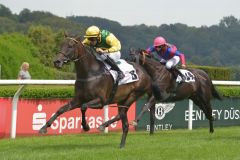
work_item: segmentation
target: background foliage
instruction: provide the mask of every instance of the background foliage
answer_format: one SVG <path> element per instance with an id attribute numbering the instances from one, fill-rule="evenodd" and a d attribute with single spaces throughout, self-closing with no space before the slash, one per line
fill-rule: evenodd
<path id="1" fill-rule="evenodd" d="M 122 53 L 123 57 L 127 57 L 129 48 L 145 48 L 151 45 L 153 40 L 156 36 L 161 35 L 165 37 L 169 43 L 176 44 L 179 50 L 185 53 L 187 64 L 228 67 L 227 70 L 231 70 L 230 75 L 226 75 L 224 70 L 223 80 L 224 79 L 229 76 L 233 80 L 240 80 L 240 66 L 239 64 L 240 56 L 239 52 L 240 48 L 240 20 L 233 16 L 223 17 L 218 24 L 210 26 L 192 27 L 179 23 L 167 25 L 163 24 L 159 26 L 148 26 L 143 24 L 131 26 L 123 26 L 118 22 L 96 17 L 78 16 L 72 16 L 64 18 L 53 15 L 52 13 L 39 11 L 31 11 L 28 9 L 24 9 L 18 14 L 13 14 L 10 9 L 5 6 L 0 4 L 0 28 L 1 40 L 0 49 L 0 64 L 2 65 L 3 71 L 2 78 L 15 79 L 18 68 L 24 59 L 28 60 L 31 64 L 31 69 L 39 63 L 46 68 L 50 67 L 50 69 L 43 69 L 44 73 L 40 73 L 38 74 L 31 70 L 33 77 L 45 79 L 47 78 L 62 77 L 54 75 L 52 69 L 53 67 L 52 60 L 58 50 L 65 31 L 73 35 L 78 35 L 83 36 L 87 27 L 90 25 L 96 25 L 102 28 L 107 29 L 115 34 L 120 40 L 122 44 Z M 69 72 L 74 72 L 73 65 L 65 66 L 62 71 Z M 14 66 L 11 71 L 10 69 L 4 62 L 11 62 Z M 19 58 L 14 63 L 13 55 L 15 55 Z M 13 44 L 14 35 L 17 40 Z M 64 80 L 68 75 L 63 77 Z M 9 49 L 5 49 L 7 45 Z M 3 38 L 2 36 L 7 37 L 9 38 Z"/>

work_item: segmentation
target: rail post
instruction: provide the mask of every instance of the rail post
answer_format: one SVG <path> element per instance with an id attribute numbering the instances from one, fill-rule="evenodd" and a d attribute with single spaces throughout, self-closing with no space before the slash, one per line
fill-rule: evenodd
<path id="1" fill-rule="evenodd" d="M 104 122 L 108 121 L 108 113 L 109 115 L 108 105 L 105 105 L 104 108 Z M 104 132 L 104 133 L 108 133 L 108 127 L 105 127 Z"/>
<path id="2" fill-rule="evenodd" d="M 189 111 L 188 124 L 188 129 L 191 130 L 192 130 L 192 116 L 193 106 L 193 102 L 190 98 L 189 100 Z"/>
<path id="3" fill-rule="evenodd" d="M 21 85 L 15 94 L 12 101 L 12 112 L 11 127 L 11 138 L 14 139 L 15 139 L 16 135 L 16 131 L 17 119 L 17 109 L 19 96 L 20 96 L 26 86 L 27 85 Z"/>

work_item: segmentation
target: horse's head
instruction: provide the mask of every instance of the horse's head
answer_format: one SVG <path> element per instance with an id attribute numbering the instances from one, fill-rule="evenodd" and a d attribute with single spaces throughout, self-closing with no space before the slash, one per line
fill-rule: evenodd
<path id="1" fill-rule="evenodd" d="M 146 53 L 146 51 L 142 49 L 134 50 L 136 49 L 131 48 L 129 52 L 129 56 L 127 60 L 132 61 L 130 62 L 135 62 L 140 64 L 144 64 L 146 59 L 146 56 L 148 56 Z"/>
<path id="2" fill-rule="evenodd" d="M 66 64 L 71 61 L 76 61 L 82 56 L 79 54 L 83 52 L 79 52 L 82 48 L 83 50 L 83 45 L 80 38 L 74 38 L 66 36 L 62 44 L 58 53 L 54 59 L 54 61 L 53 62 L 55 67 L 60 68 L 64 65 L 62 64 Z"/>

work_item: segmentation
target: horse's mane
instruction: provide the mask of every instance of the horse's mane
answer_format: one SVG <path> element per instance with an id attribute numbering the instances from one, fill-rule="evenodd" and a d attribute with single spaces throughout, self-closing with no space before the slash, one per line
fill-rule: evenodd
<path id="1" fill-rule="evenodd" d="M 92 47 L 87 45 L 83 45 L 87 52 L 89 52 L 93 55 L 97 54 L 96 50 Z"/>
<path id="2" fill-rule="evenodd" d="M 149 63 L 150 65 L 157 66 L 163 66 L 161 67 L 165 66 L 157 60 L 151 56 L 145 54 L 145 62 Z M 139 52 L 142 57 L 144 56 L 143 53 L 147 51 L 140 49 Z"/>
<path id="3" fill-rule="evenodd" d="M 155 59 L 151 57 L 146 56 L 145 60 L 146 58 L 146 62 L 147 61 L 152 64 L 155 65 L 162 65 L 160 62 Z"/>

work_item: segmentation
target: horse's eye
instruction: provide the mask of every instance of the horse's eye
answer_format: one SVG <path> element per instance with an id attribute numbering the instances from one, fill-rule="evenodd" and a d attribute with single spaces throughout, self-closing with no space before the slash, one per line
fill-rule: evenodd
<path id="1" fill-rule="evenodd" d="M 74 46 L 75 42 L 71 40 L 70 42 L 69 40 L 69 46 L 72 47 Z"/>

